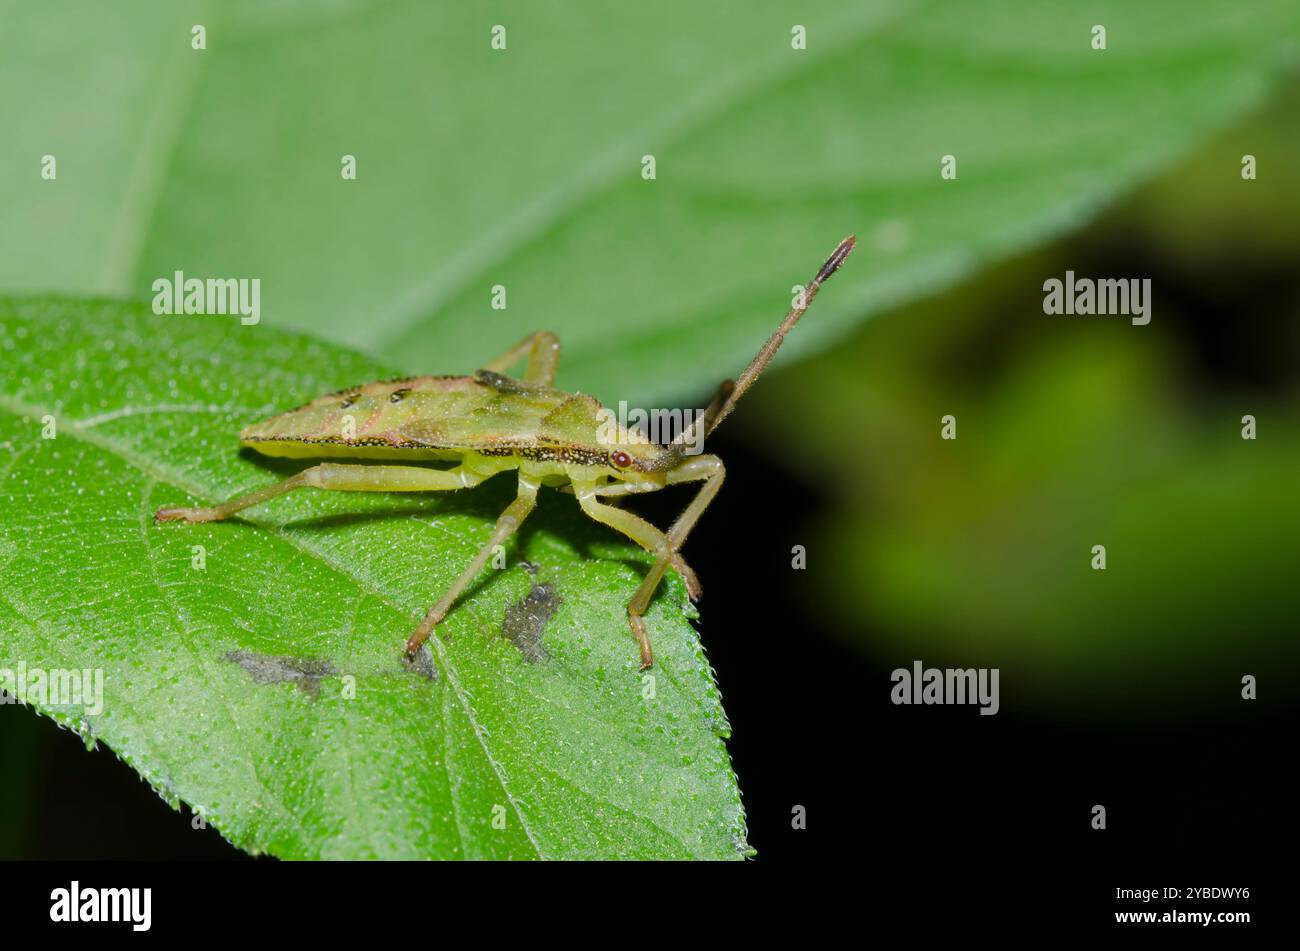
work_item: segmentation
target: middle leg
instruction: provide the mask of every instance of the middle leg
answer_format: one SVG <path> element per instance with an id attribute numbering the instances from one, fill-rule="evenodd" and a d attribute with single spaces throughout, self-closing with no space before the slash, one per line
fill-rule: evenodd
<path id="1" fill-rule="evenodd" d="M 534 507 L 539 484 L 528 479 L 521 473 L 519 477 L 518 494 L 498 519 L 492 535 L 473 560 L 444 594 L 429 610 L 424 618 L 407 640 L 405 650 L 411 657 L 442 621 L 464 589 L 483 567 L 491 556 L 493 549 L 514 534 Z"/>

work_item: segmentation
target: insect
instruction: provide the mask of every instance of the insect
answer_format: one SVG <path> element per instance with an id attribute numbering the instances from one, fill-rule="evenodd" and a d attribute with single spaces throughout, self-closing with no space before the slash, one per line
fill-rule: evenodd
<path id="1" fill-rule="evenodd" d="M 722 485 L 725 471 L 720 457 L 694 453 L 760 375 L 820 289 L 855 247 L 853 235 L 841 242 L 798 297 L 781 323 L 736 381 L 724 381 L 705 410 L 667 446 L 652 442 L 638 431 L 617 427 L 611 439 L 608 414 L 593 397 L 552 389 L 560 351 L 557 336 L 544 330 L 534 333 L 470 376 L 423 376 L 366 384 L 322 396 L 300 407 L 243 429 L 240 443 L 270 457 L 387 459 L 399 464 L 321 462 L 278 483 L 210 507 L 164 507 L 155 512 L 156 521 L 215 522 L 299 488 L 377 492 L 451 491 L 474 486 L 503 471 L 517 471 L 518 493 L 498 519 L 489 539 L 452 585 L 430 609 L 406 641 L 407 656 L 414 656 L 498 546 L 515 533 L 534 507 L 540 486 L 570 490 L 587 516 L 620 532 L 656 557 L 627 606 L 628 623 L 639 647 L 642 670 L 653 665 L 653 652 L 643 616 L 663 576 L 670 566 L 682 576 L 692 601 L 702 594 L 698 580 L 679 552 L 684 541 Z M 694 482 L 703 483 L 695 497 L 666 532 L 607 500 Z M 504 375 L 520 360 L 527 361 L 522 379 Z M 444 469 L 408 463 L 454 462 Z"/>

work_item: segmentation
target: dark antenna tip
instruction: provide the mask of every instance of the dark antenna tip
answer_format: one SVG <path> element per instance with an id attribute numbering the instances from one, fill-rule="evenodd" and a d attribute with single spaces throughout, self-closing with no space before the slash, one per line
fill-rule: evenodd
<path id="1" fill-rule="evenodd" d="M 850 235 L 841 242 L 820 269 L 814 280 L 819 284 L 828 279 L 840 266 L 856 246 L 856 235 Z"/>
<path id="2" fill-rule="evenodd" d="M 856 246 L 856 237 L 851 235 L 842 240 L 794 303 L 778 327 L 736 381 L 724 382 L 703 415 L 697 419 L 688 432 L 696 432 L 702 426 L 707 437 L 730 413 L 736 403 L 768 365 L 780 347 L 785 337 L 807 310 L 820 287 L 840 266 Z"/>

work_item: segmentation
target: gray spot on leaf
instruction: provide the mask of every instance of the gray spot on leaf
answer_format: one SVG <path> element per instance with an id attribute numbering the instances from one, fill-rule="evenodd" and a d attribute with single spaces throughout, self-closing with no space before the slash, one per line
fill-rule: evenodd
<path id="1" fill-rule="evenodd" d="M 403 652 L 402 659 L 403 666 L 408 670 L 415 672 L 426 680 L 437 683 L 438 674 L 430 644 L 426 641 L 420 648 L 414 658 L 408 658 Z"/>
<path id="2" fill-rule="evenodd" d="M 502 628 L 502 635 L 514 643 L 528 663 L 539 663 L 548 660 L 550 656 L 543 645 L 541 637 L 543 629 L 562 601 L 550 583 L 534 584 L 527 595 L 507 608 Z"/>
<path id="3" fill-rule="evenodd" d="M 285 656 L 271 656 L 247 650 L 233 650 L 224 655 L 224 659 L 237 664 L 258 684 L 293 683 L 313 698 L 318 696 L 322 678 L 338 674 L 336 668 L 328 661 L 304 659 Z"/>

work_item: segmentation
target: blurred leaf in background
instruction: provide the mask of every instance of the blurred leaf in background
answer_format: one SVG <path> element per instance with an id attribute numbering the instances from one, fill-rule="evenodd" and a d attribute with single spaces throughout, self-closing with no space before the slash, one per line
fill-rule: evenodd
<path id="1" fill-rule="evenodd" d="M 836 500 L 820 528 L 812 610 L 883 657 L 999 666 L 1027 675 L 1016 681 L 1034 705 L 1085 704 L 1097 709 L 1171 705 L 1196 693 L 1180 680 L 1216 681 L 1226 706 L 1263 655 L 1282 661 L 1267 671 L 1271 690 L 1295 681 L 1295 579 L 1300 573 L 1300 266 L 1300 130 L 1294 120 L 1300 89 L 1292 85 L 1265 114 L 1227 132 L 1079 236 L 1009 262 L 950 292 L 891 313 L 828 353 L 767 382 L 738 427 L 791 448 L 785 456 L 810 480 L 829 480 Z M 1144 328 L 1113 317 L 1049 317 L 1042 314 L 1043 282 L 1070 269 L 1080 276 L 1153 277 L 1153 318 Z M 1249 153 L 1266 169 L 1255 181 L 1242 180 L 1241 157 Z M 940 439 L 940 419 L 948 413 L 957 418 L 957 440 Z M 1107 546 L 1107 570 L 1091 570 L 1094 544 Z M 1258 439 L 1242 440 L 1242 416 L 1258 419 Z"/>
<path id="2" fill-rule="evenodd" d="M 697 399 L 754 350 L 791 294 L 843 235 L 859 231 L 866 249 L 790 346 L 807 353 L 845 334 L 855 321 L 1083 221 L 1132 181 L 1151 173 L 1231 115 L 1259 101 L 1296 50 L 1300 9 L 1292 0 L 1198 2 L 1195 17 L 1180 3 L 959 2 L 767 2 L 618 4 L 518 3 L 490 12 L 476 5 L 352 2 L 64 3 L 9 7 L 0 38 L 0 112 L 6 126 L 0 206 L 24 226 L 0 234 L 0 289 L 145 295 L 157 275 L 261 277 L 267 323 L 311 331 L 419 372 L 461 372 L 539 326 L 558 331 L 566 345 L 565 380 L 607 400 Z M 58 158 L 58 186 L 39 178 L 39 159 L 48 152 Z M 191 50 L 191 24 L 206 26 L 206 50 Z M 507 288 L 507 310 L 489 308 L 493 285 Z M 491 49 L 491 28 L 506 26 L 506 50 Z M 939 177 L 944 155 L 956 158 L 957 180 Z M 1107 49 L 1092 49 L 1093 25 L 1106 26 Z M 356 181 L 341 178 L 345 155 L 357 159 Z M 655 180 L 642 178 L 644 156 L 655 157 Z M 794 27 L 806 28 L 806 49 L 794 49 Z"/>

